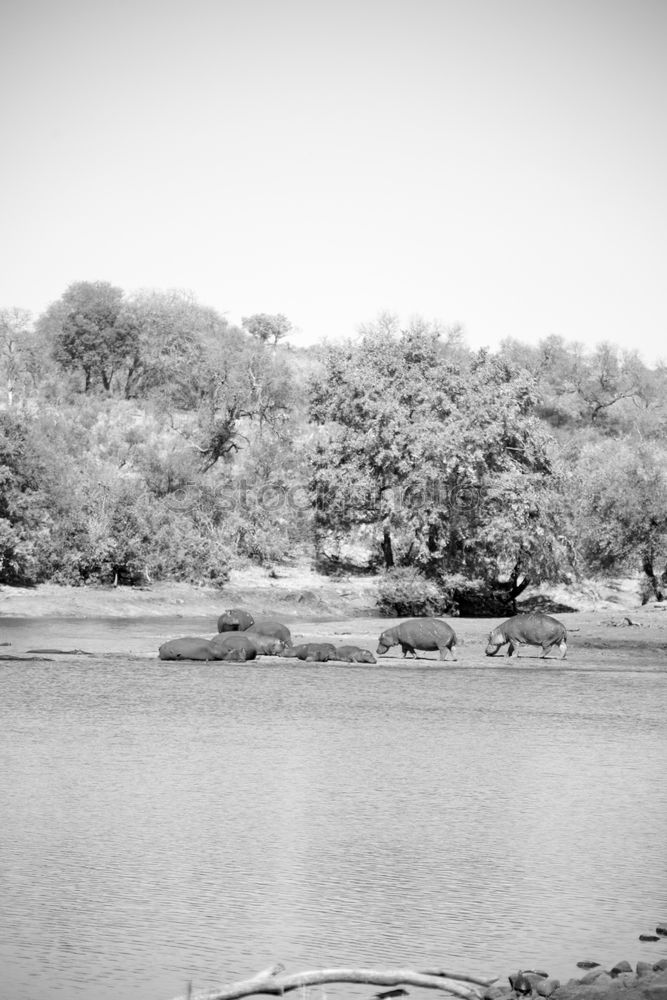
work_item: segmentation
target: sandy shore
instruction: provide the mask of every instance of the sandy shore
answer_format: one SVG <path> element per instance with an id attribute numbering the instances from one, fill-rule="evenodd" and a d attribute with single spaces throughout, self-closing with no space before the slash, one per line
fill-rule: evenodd
<path id="1" fill-rule="evenodd" d="M 289 626 L 296 641 L 331 641 L 338 645 L 351 643 L 375 650 L 379 634 L 393 622 L 378 615 L 375 602 L 377 578 L 353 576 L 337 578 L 324 577 L 302 567 L 284 568 L 271 575 L 265 570 L 252 567 L 233 571 L 228 585 L 221 589 L 178 584 L 157 584 L 148 588 L 108 587 L 61 587 L 47 584 L 32 588 L 0 587 L 0 634 L 3 618 L 49 619 L 53 631 L 58 619 L 67 620 L 70 649 L 73 619 L 143 619 L 158 618 L 184 619 L 182 634 L 214 635 L 218 615 L 228 607 L 244 606 L 256 614 L 276 618 Z M 667 670 L 667 606 L 658 605 L 639 606 L 636 583 L 621 580 L 608 585 L 584 588 L 576 592 L 552 589 L 549 596 L 562 606 L 579 609 L 555 614 L 569 629 L 568 659 L 558 665 L 563 669 L 614 669 Z M 450 620 L 458 636 L 459 665 L 477 667 L 497 665 L 498 659 L 484 656 L 485 639 L 496 619 L 454 618 Z M 179 628 L 170 622 L 169 634 L 159 633 L 135 647 L 123 641 L 119 650 L 154 656 L 158 639 L 174 638 Z M 529 648 L 514 666 L 535 666 L 539 650 Z M 419 665 L 437 664 L 435 654 L 423 653 Z M 389 655 L 386 660 L 400 659 Z"/>

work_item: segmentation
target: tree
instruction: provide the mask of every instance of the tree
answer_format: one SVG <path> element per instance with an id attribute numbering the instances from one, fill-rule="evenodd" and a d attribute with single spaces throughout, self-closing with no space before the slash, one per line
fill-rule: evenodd
<path id="1" fill-rule="evenodd" d="M 667 592 L 667 455 L 663 446 L 653 443 L 628 439 L 624 441 L 605 441 L 594 443 L 583 449 L 574 468 L 570 488 L 570 506 L 574 519 L 574 532 L 586 571 L 599 573 L 642 570 L 651 593 L 658 602 L 664 600 Z"/>
<path id="2" fill-rule="evenodd" d="M 34 547 L 38 538 L 49 527 L 48 499 L 42 487 L 43 478 L 40 460 L 31 437 L 29 425 L 11 413 L 0 411 L 0 583 L 14 585 L 29 584 L 39 582 L 39 569 Z"/>
<path id="3" fill-rule="evenodd" d="M 258 313 L 242 319 L 242 327 L 252 336 L 263 342 L 272 342 L 274 346 L 288 335 L 292 328 L 291 322 L 282 314 L 272 314 Z"/>
<path id="4" fill-rule="evenodd" d="M 138 340 L 138 329 L 123 316 L 123 291 L 107 282 L 79 282 L 70 285 L 60 299 L 51 305 L 38 321 L 39 330 L 51 337 L 53 353 L 56 360 L 66 371 L 81 371 L 84 379 L 84 392 L 88 392 L 98 380 L 109 393 L 115 375 L 136 355 Z"/>
<path id="5" fill-rule="evenodd" d="M 0 310 L 0 370 L 5 380 L 7 405 L 11 407 L 14 402 L 14 394 L 16 386 L 24 374 L 27 367 L 27 344 L 31 327 L 31 317 L 28 311 L 16 308 Z"/>
<path id="6" fill-rule="evenodd" d="M 420 321 L 401 332 L 384 317 L 376 327 L 366 327 L 357 343 L 328 347 L 322 374 L 311 381 L 311 416 L 322 432 L 314 447 L 312 489 L 317 509 L 316 522 L 319 531 L 345 532 L 359 525 L 374 525 L 387 569 L 397 562 L 417 566 L 432 575 L 460 574 L 496 585 L 504 577 L 515 596 L 526 581 L 519 578 L 529 571 L 556 576 L 565 554 L 556 534 L 552 443 L 533 414 L 537 399 L 534 381 L 529 375 L 480 351 L 465 365 L 448 360 L 437 332 Z"/>

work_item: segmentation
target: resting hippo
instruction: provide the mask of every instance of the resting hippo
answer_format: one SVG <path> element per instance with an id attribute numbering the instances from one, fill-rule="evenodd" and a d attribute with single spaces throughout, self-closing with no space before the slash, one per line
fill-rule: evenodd
<path id="1" fill-rule="evenodd" d="M 389 648 L 400 643 L 404 658 L 409 651 L 416 658 L 416 650 L 438 650 L 440 659 L 445 660 L 449 649 L 453 660 L 456 660 L 455 650 L 457 641 L 455 633 L 447 623 L 435 618 L 423 618 L 409 620 L 385 631 L 380 635 L 376 652 L 380 654 L 386 653 Z"/>
<path id="2" fill-rule="evenodd" d="M 567 649 L 567 633 L 565 627 L 559 621 L 552 617 L 539 612 L 516 615 L 493 629 L 489 636 L 485 655 L 495 655 L 502 645 L 509 644 L 505 655 L 512 656 L 515 650 L 518 657 L 520 645 L 542 646 L 540 658 L 544 658 L 552 647 L 559 646 L 561 653 L 561 658 L 565 658 Z"/>
<path id="3" fill-rule="evenodd" d="M 278 621 L 270 619 L 257 618 L 254 623 L 245 630 L 245 634 L 260 634 L 265 637 L 273 637 L 281 640 L 287 645 L 291 645 L 291 634 L 289 628 Z"/>
<path id="4" fill-rule="evenodd" d="M 241 631 L 246 629 L 253 625 L 255 619 L 250 613 L 243 609 L 228 609 L 218 618 L 217 625 L 217 631 L 220 633 L 228 631 Z"/>
<path id="5" fill-rule="evenodd" d="M 326 662 L 336 659 L 336 650 L 332 643 L 306 643 L 291 647 L 286 647 L 280 655 L 284 657 L 295 658 L 309 662 Z"/>
<path id="6" fill-rule="evenodd" d="M 183 637 L 170 640 L 160 645 L 158 652 L 159 660 L 215 660 L 216 656 L 209 640 L 205 638 L 195 637 Z"/>
<path id="7" fill-rule="evenodd" d="M 364 649 L 354 645 L 344 645 L 336 648 L 336 660 L 344 662 L 357 663 L 370 663 L 374 664 L 377 662 L 370 650 Z"/>
<path id="8" fill-rule="evenodd" d="M 233 650 L 242 650 L 245 654 L 244 659 L 248 660 L 257 658 L 257 649 L 251 638 L 242 633 L 231 631 L 232 632 L 220 633 L 212 638 L 209 644 L 215 659 L 226 659 L 229 652 Z"/>

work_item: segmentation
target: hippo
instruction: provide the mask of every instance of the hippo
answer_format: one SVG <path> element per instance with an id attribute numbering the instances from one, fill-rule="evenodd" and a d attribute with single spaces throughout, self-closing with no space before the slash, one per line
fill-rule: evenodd
<path id="1" fill-rule="evenodd" d="M 235 631 L 219 633 L 210 640 L 210 646 L 213 654 L 213 658 L 221 660 L 227 658 L 227 654 L 233 650 L 243 650 L 245 654 L 244 659 L 246 660 L 255 659 L 257 655 L 257 649 L 253 641 L 243 633 Z"/>
<path id="2" fill-rule="evenodd" d="M 273 637 L 281 640 L 287 645 L 291 645 L 291 634 L 289 628 L 276 620 L 262 618 L 258 618 L 248 628 L 244 630 L 244 634 L 260 634 L 265 637 Z"/>
<path id="3" fill-rule="evenodd" d="M 455 652 L 457 640 L 454 630 L 445 622 L 435 618 L 421 618 L 406 621 L 385 631 L 380 635 L 376 652 L 380 654 L 386 653 L 389 648 L 398 644 L 402 646 L 403 658 L 409 652 L 416 658 L 416 650 L 438 650 L 440 660 L 446 659 L 448 650 L 451 654 L 452 659 L 456 660 Z"/>
<path id="4" fill-rule="evenodd" d="M 160 645 L 158 652 L 159 660 L 188 660 L 207 661 L 216 659 L 214 651 L 209 640 L 205 638 L 187 636 L 170 640 Z"/>
<path id="5" fill-rule="evenodd" d="M 336 648 L 331 643 L 322 643 L 313 642 L 298 645 L 294 647 L 287 647 L 279 654 L 283 657 L 295 658 L 309 662 L 326 662 L 336 659 Z"/>
<path id="6" fill-rule="evenodd" d="M 502 645 L 509 644 L 505 656 L 512 656 L 515 650 L 518 658 L 520 646 L 525 645 L 542 646 L 541 659 L 556 645 L 561 650 L 561 658 L 565 658 L 567 649 L 567 630 L 557 619 L 539 612 L 519 614 L 498 625 L 491 631 L 485 652 L 487 656 L 495 655 Z"/>
<path id="7" fill-rule="evenodd" d="M 364 649 L 354 645 L 344 645 L 336 648 L 336 660 L 344 662 L 355 663 L 369 663 L 374 664 L 377 662 L 370 650 Z"/>
<path id="8" fill-rule="evenodd" d="M 245 610 L 236 608 L 227 610 L 218 618 L 217 625 L 217 631 L 220 633 L 228 631 L 241 631 L 246 629 L 253 625 L 255 620 L 253 616 Z"/>

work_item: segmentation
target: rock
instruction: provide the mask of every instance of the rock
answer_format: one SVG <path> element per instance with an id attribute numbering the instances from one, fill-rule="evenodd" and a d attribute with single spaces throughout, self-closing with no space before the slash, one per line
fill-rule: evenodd
<path id="1" fill-rule="evenodd" d="M 493 985 L 486 988 L 482 995 L 482 1000 L 500 1000 L 511 995 L 511 991 L 508 987 Z"/>
<path id="2" fill-rule="evenodd" d="M 593 961 L 583 960 L 576 963 L 578 968 L 587 969 L 595 968 L 599 967 L 600 963 Z"/>
<path id="3" fill-rule="evenodd" d="M 641 960 L 637 962 L 636 969 L 636 973 L 638 977 L 644 977 L 652 973 L 654 968 L 652 963 L 645 961 Z"/>
<path id="4" fill-rule="evenodd" d="M 658 935 L 648 934 L 639 934 L 639 941 L 647 941 L 654 942 L 659 940 Z"/>
<path id="5" fill-rule="evenodd" d="M 593 988 L 597 991 L 601 991 L 603 992 L 609 990 L 614 983 L 614 979 L 606 972 L 602 970 L 592 983 Z"/>
<path id="6" fill-rule="evenodd" d="M 667 1000 L 667 977 L 657 979 L 643 987 L 642 993 L 646 1000 Z"/>
<path id="7" fill-rule="evenodd" d="M 653 964 L 653 971 L 663 971 L 667 970 L 667 957 L 659 959 L 656 963 Z"/>
<path id="8" fill-rule="evenodd" d="M 540 978 L 536 984 L 536 991 L 539 996 L 547 997 L 551 996 L 560 985 L 560 981 L 558 979 L 547 977 L 549 978 Z"/>
<path id="9" fill-rule="evenodd" d="M 663 936 L 667 936 L 667 924 L 662 923 L 657 925 L 655 929 L 657 934 Z"/>
<path id="10" fill-rule="evenodd" d="M 597 968 L 593 969 L 585 974 L 579 981 L 582 984 L 587 985 L 591 984 L 596 981 L 599 977 L 606 974 L 602 968 L 598 966 Z"/>
<path id="11" fill-rule="evenodd" d="M 632 972 L 632 967 L 627 960 L 622 960 L 615 964 L 610 971 L 610 974 L 614 979 L 622 973 Z"/>

